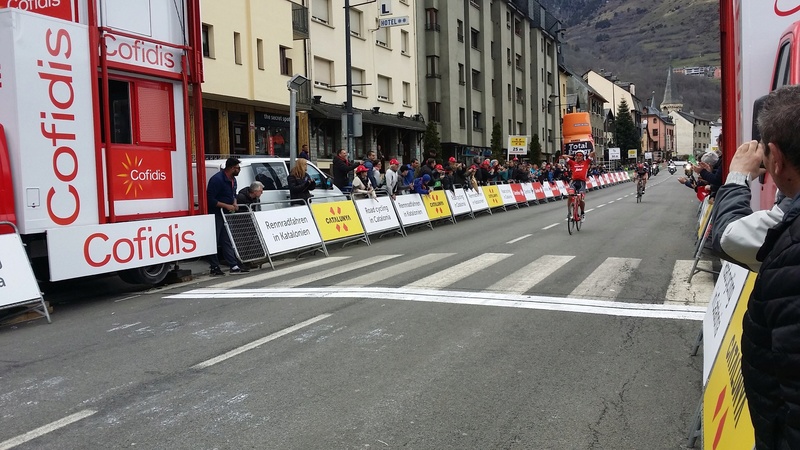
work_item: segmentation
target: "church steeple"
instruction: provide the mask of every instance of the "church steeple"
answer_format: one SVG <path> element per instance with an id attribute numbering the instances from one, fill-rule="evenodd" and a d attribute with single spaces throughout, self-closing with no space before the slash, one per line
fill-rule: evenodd
<path id="1" fill-rule="evenodd" d="M 660 106 L 662 111 L 669 113 L 682 110 L 684 104 L 679 100 L 673 98 L 672 71 L 672 67 L 670 64 L 668 71 L 665 89 L 664 97 L 662 102 Z"/>

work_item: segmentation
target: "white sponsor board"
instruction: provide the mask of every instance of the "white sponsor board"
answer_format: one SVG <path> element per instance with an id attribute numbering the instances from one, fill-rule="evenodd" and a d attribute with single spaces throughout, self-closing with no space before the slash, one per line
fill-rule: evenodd
<path id="1" fill-rule="evenodd" d="M 2 73 L 0 93 L 0 122 L 4 126 L 9 148 L 18 227 L 21 234 L 38 233 L 54 227 L 95 224 L 99 223 L 94 133 L 94 109 L 91 81 L 92 74 L 89 47 L 88 30 L 86 26 L 12 8 L 0 10 L 0 66 Z"/>
<path id="2" fill-rule="evenodd" d="M 52 281 L 62 280 L 170 262 L 178 260 L 195 258 L 216 252 L 215 227 L 214 215 L 209 214 L 197 216 L 97 225 L 57 228 L 48 230 L 47 235 L 50 275 Z"/>
<path id="3" fill-rule="evenodd" d="M 15 233 L 0 235 L 0 272 L 0 307 L 29 302 L 35 300 L 40 300 L 41 296 L 37 282 L 33 273 L 26 253 L 19 235 Z"/>
<path id="4" fill-rule="evenodd" d="M 508 155 L 526 155 L 528 152 L 528 136 L 518 135 L 509 135 L 508 140 Z"/>
<path id="5" fill-rule="evenodd" d="M 608 149 L 609 153 L 609 160 L 620 160 L 621 158 L 621 149 L 619 148 L 610 148 Z"/>
<path id="6" fill-rule="evenodd" d="M 322 240 L 308 205 L 303 205 L 273 210 L 255 212 L 254 214 L 269 254 L 273 255 L 307 247 L 321 244 Z"/>
<path id="7" fill-rule="evenodd" d="M 419 194 L 413 193 L 412 194 L 408 194 L 397 196 L 393 202 L 397 211 L 398 217 L 403 226 L 414 225 L 430 221 L 424 204 Z"/>
<path id="8" fill-rule="evenodd" d="M 567 196 L 568 192 L 565 183 L 561 180 L 557 180 L 556 183 L 557 186 L 559 191 L 562 196 Z"/>
<path id="9" fill-rule="evenodd" d="M 704 356 L 703 373 L 704 385 L 708 378 L 715 358 L 719 351 L 723 339 L 750 271 L 741 267 L 724 261 L 722 265 L 718 279 L 713 291 L 703 323 L 703 352 Z"/>
<path id="10" fill-rule="evenodd" d="M 472 210 L 471 210 L 467 196 L 463 188 L 458 188 L 453 191 L 445 190 L 445 193 L 450 207 L 451 213 L 455 216 L 466 214 L 470 214 Z"/>
<path id="11" fill-rule="evenodd" d="M 488 210 L 489 206 L 483 193 L 480 189 L 476 190 L 472 189 L 465 189 L 465 193 L 470 206 L 473 212 Z"/>
<path id="12" fill-rule="evenodd" d="M 511 186 L 507 184 L 501 184 L 497 186 L 504 206 L 515 205 L 517 204 L 516 198 L 514 196 L 513 191 Z"/>
<path id="13" fill-rule="evenodd" d="M 601 174 L 601 176 L 597 177 L 596 178 L 598 182 L 599 186 L 604 187 L 606 183 L 604 177 L 603 178 Z"/>
<path id="14" fill-rule="evenodd" d="M 536 201 L 536 196 L 533 187 L 532 183 L 522 183 L 522 188 L 527 201 L 529 202 Z"/>
<path id="15" fill-rule="evenodd" d="M 400 223 L 396 211 L 393 206 L 391 198 L 387 196 L 385 197 L 359 199 L 355 200 L 355 205 L 365 230 L 367 234 L 371 234 L 384 231 L 400 228 Z"/>
<path id="16" fill-rule="evenodd" d="M 554 196 L 554 192 L 553 194 L 552 188 L 549 182 L 542 182 L 542 187 L 546 197 L 549 198 L 553 198 Z"/>
<path id="17" fill-rule="evenodd" d="M 654 159 L 653 158 L 652 152 L 645 152 L 644 155 L 645 159 L 650 160 Z"/>

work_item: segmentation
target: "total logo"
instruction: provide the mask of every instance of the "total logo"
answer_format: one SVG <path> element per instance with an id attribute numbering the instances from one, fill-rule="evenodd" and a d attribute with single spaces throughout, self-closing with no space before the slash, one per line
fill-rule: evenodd
<path id="1" fill-rule="evenodd" d="M 784 17 L 790 16 L 796 13 L 800 12 L 800 4 L 797 4 L 797 0 L 775 0 L 774 9 L 775 14 L 779 16 Z"/>

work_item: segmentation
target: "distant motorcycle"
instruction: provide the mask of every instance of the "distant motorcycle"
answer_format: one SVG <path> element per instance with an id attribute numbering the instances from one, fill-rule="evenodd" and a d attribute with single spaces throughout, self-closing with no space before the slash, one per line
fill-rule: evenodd
<path id="1" fill-rule="evenodd" d="M 659 170 L 659 169 L 658 165 L 654 165 L 652 168 L 652 175 L 655 176 L 658 174 Z"/>
<path id="2" fill-rule="evenodd" d="M 675 174 L 676 170 L 677 170 L 675 165 L 670 165 L 669 167 L 668 165 L 668 170 L 671 175 Z"/>

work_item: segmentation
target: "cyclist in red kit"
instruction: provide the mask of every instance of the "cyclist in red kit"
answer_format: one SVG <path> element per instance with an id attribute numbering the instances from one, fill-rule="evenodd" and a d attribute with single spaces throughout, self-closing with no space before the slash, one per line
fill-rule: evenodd
<path id="1" fill-rule="evenodd" d="M 567 163 L 570 169 L 572 175 L 572 179 L 570 183 L 576 194 L 578 193 L 582 194 L 580 197 L 580 202 L 581 220 L 584 220 L 585 210 L 585 195 L 587 191 L 586 186 L 587 175 L 595 155 L 594 151 L 590 152 L 588 160 L 584 158 L 584 152 L 579 150 L 574 153 L 574 156 L 566 154 L 564 155 L 567 159 Z"/>

